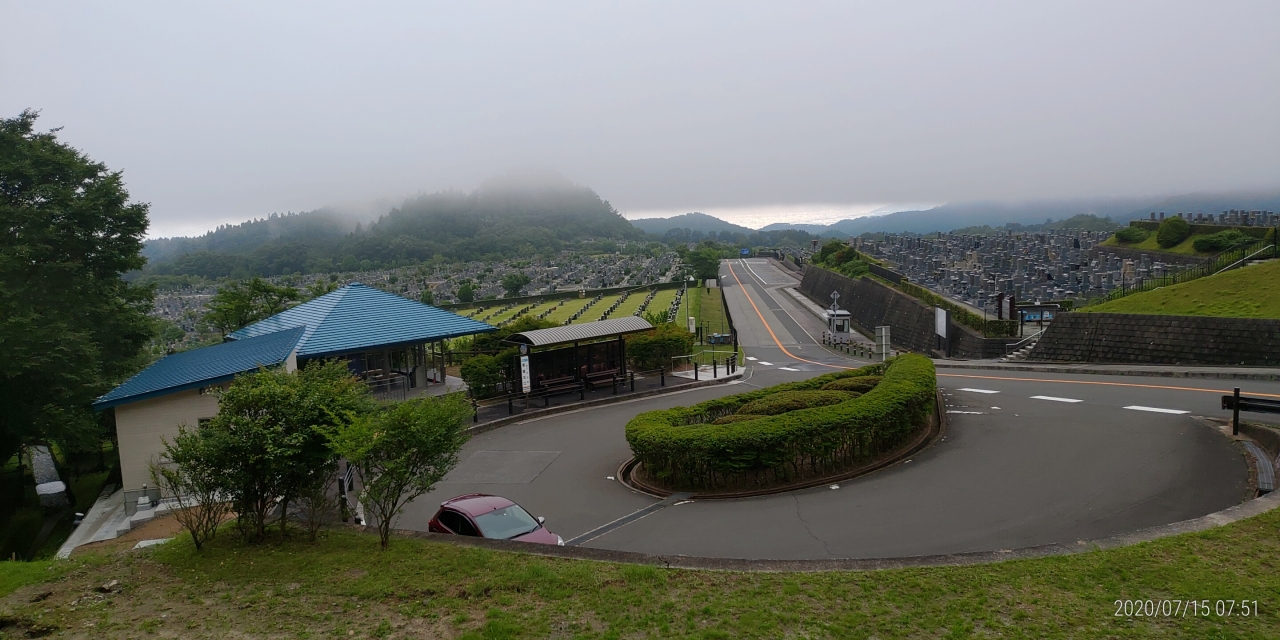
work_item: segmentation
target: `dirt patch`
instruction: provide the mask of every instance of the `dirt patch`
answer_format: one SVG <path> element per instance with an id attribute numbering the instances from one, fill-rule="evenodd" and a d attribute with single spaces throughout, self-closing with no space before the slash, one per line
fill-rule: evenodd
<path id="1" fill-rule="evenodd" d="M 77 547 L 72 553 L 73 556 L 89 553 L 111 553 L 130 550 L 140 541 L 175 537 L 184 534 L 184 530 L 173 515 L 169 514 L 155 519 L 131 530 L 128 534 L 117 538 L 88 544 Z"/>

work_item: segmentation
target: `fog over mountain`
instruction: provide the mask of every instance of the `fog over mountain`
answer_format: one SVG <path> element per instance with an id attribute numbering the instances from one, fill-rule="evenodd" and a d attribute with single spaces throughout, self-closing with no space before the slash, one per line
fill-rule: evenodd
<path id="1" fill-rule="evenodd" d="M 0 114 L 40 109 L 42 127 L 63 127 L 60 137 L 123 173 L 133 199 L 151 203 L 152 236 L 191 235 L 276 212 L 317 210 L 456 189 L 472 190 L 489 176 L 520 166 L 554 169 L 595 190 L 628 216 L 755 208 L 867 212 L 891 203 L 951 203 L 1192 193 L 1274 188 L 1280 172 L 1280 37 L 1280 3 L 1101 2 L 859 3 L 808 4 L 721 2 L 621 4 L 581 3 L 183 3 L 69 4 L 5 1 L 0 26 Z"/>

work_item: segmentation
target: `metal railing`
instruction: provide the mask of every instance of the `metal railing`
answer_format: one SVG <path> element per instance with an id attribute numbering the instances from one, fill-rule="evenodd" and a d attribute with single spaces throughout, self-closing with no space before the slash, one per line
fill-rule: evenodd
<path id="1" fill-rule="evenodd" d="M 384 401 L 404 401 L 407 397 L 409 386 L 409 377 L 399 375 L 381 379 L 370 379 L 365 381 L 374 398 Z"/>
<path id="2" fill-rule="evenodd" d="M 1138 278 L 1130 283 L 1122 278 L 1120 287 L 1099 298 L 1098 303 L 1112 301 L 1132 294 L 1190 281 L 1242 266 L 1251 260 L 1276 258 L 1280 256 L 1280 249 L 1277 245 L 1277 229 L 1273 229 L 1271 235 L 1253 243 L 1221 252 L 1201 265 L 1189 267 L 1172 274 L 1156 278 Z"/>
<path id="3" fill-rule="evenodd" d="M 1025 346 L 1029 343 L 1038 340 L 1044 333 L 1048 329 L 1040 329 L 1040 330 L 1025 338 L 1014 343 L 1007 343 L 1004 345 L 1005 355 L 1007 356 L 1013 352 Z"/>

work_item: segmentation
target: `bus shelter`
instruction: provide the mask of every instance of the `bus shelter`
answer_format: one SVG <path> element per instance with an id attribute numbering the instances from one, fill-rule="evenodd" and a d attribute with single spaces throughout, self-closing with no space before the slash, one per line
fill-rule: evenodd
<path id="1" fill-rule="evenodd" d="M 522 345 L 522 354 L 528 357 L 530 385 L 529 393 L 550 393 L 624 378 L 627 373 L 625 335 L 651 330 L 653 326 L 644 319 L 632 315 L 619 318 L 534 330 L 513 334 L 507 338 L 508 342 Z M 522 376 L 518 370 L 512 379 L 520 380 Z"/>

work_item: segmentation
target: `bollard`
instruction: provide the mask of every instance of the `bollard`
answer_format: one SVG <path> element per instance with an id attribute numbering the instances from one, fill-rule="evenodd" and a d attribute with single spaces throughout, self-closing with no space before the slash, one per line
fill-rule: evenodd
<path id="1" fill-rule="evenodd" d="M 509 415 L 514 413 L 513 406 L 513 398 L 509 394 L 508 399 L 508 403 Z"/>
<path id="2" fill-rule="evenodd" d="M 617 393 L 617 375 L 613 373 L 612 378 L 612 392 L 615 396 Z"/>
<path id="3" fill-rule="evenodd" d="M 665 386 L 665 369 L 664 367 L 660 367 L 660 386 Z"/>
<path id="4" fill-rule="evenodd" d="M 713 379 L 718 378 L 718 366 L 717 361 L 714 357 L 713 360 Z"/>
<path id="5" fill-rule="evenodd" d="M 693 364 L 694 380 L 698 381 L 699 378 L 698 365 L 695 360 L 691 363 Z"/>
<path id="6" fill-rule="evenodd" d="M 473 411 L 473 423 L 478 422 L 478 406 L 475 398 L 473 396 L 471 399 L 471 403 Z"/>
<path id="7" fill-rule="evenodd" d="M 580 400 L 585 400 L 585 390 L 586 384 L 585 380 L 580 381 Z"/>
<path id="8" fill-rule="evenodd" d="M 635 391 L 635 378 L 634 371 L 629 372 L 630 380 L 630 391 L 633 392 Z"/>

